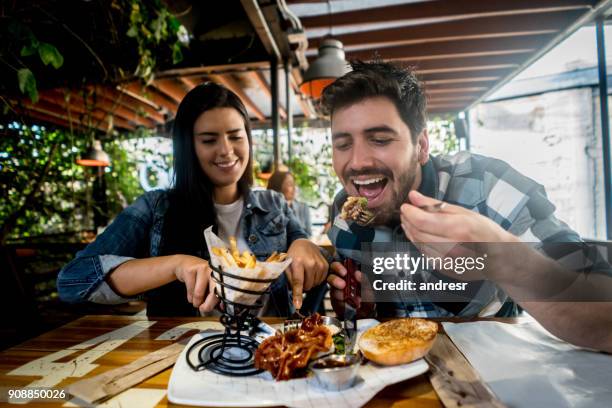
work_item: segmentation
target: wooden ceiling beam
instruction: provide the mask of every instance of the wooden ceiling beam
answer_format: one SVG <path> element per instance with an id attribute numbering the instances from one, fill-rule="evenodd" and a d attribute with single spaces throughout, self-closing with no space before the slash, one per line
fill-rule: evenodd
<path id="1" fill-rule="evenodd" d="M 403 64 L 414 70 L 422 72 L 445 70 L 449 71 L 457 69 L 470 70 L 480 69 L 484 67 L 499 66 L 516 67 L 520 65 L 517 61 L 522 61 L 530 54 L 526 52 L 521 54 L 487 55 L 474 57 L 439 59 L 430 59 L 418 60 L 411 62 L 407 62 Z"/>
<path id="2" fill-rule="evenodd" d="M 458 101 L 471 101 L 476 99 L 481 94 L 460 94 L 456 95 L 446 95 L 444 96 L 440 95 L 428 96 L 427 101 L 433 103 L 441 102 Z"/>
<path id="3" fill-rule="evenodd" d="M 440 58 L 464 58 L 472 56 L 476 57 L 481 56 L 501 54 L 534 52 L 545 44 L 553 39 L 553 34 L 541 34 L 543 35 L 470 40 L 438 42 L 427 44 L 416 44 L 356 51 L 346 53 L 347 59 L 353 59 L 368 60 L 374 58 L 374 50 L 381 59 L 390 60 L 418 61 L 423 59 Z"/>
<path id="4" fill-rule="evenodd" d="M 211 74 L 219 74 L 247 72 L 255 70 L 265 70 L 269 69 L 269 61 L 255 61 L 257 62 L 240 63 L 236 64 L 214 65 L 199 67 L 181 68 L 164 71 L 156 74 L 156 78 L 160 79 L 199 76 Z"/>
<path id="5" fill-rule="evenodd" d="M 123 106 L 133 112 L 158 124 L 164 124 L 165 120 L 164 115 L 159 111 L 159 107 L 153 107 L 150 103 L 146 103 L 136 98 L 125 92 L 122 92 L 116 89 L 103 86 L 105 87 L 99 87 L 95 90 L 107 99 L 113 101 L 118 101 Z"/>
<path id="6" fill-rule="evenodd" d="M 399 56 L 391 58 L 387 58 L 388 61 L 396 61 L 408 64 L 412 64 L 416 61 L 432 61 L 432 63 L 438 63 L 455 59 L 461 59 L 485 57 L 503 56 L 510 55 L 518 55 L 517 60 L 521 62 L 525 59 L 534 54 L 537 50 L 533 48 L 526 48 L 522 49 L 506 49 L 490 50 L 488 49 L 483 51 L 477 50 L 466 51 L 459 53 L 441 53 L 429 55 L 422 55 L 418 56 L 408 55 Z M 373 53 L 370 53 L 368 60 L 372 58 Z M 376 52 L 376 55 L 380 56 L 380 52 Z"/>
<path id="7" fill-rule="evenodd" d="M 123 106 L 118 100 L 114 100 L 110 99 L 103 95 L 99 95 L 99 99 L 96 106 L 101 108 L 132 123 L 148 128 L 152 128 L 156 126 L 157 122 L 140 115 L 136 112 Z"/>
<path id="8" fill-rule="evenodd" d="M 442 91 L 447 92 L 450 90 L 460 89 L 463 90 L 467 88 L 484 88 L 488 89 L 491 85 L 491 81 L 487 80 L 482 81 L 472 81 L 468 84 L 457 83 L 455 84 L 426 84 L 425 88 L 426 92 L 437 91 Z"/>
<path id="9" fill-rule="evenodd" d="M 180 77 L 179 79 L 183 84 L 186 88 L 188 92 L 190 91 L 194 88 L 202 83 L 202 78 L 200 77 Z"/>
<path id="10" fill-rule="evenodd" d="M 270 86 L 267 81 L 262 72 L 256 71 L 251 71 L 250 76 L 256 81 L 259 86 L 266 94 L 271 101 L 272 95 Z M 280 116 L 282 120 L 286 120 L 287 116 L 287 113 L 284 107 L 279 103 L 279 110 Z"/>
<path id="11" fill-rule="evenodd" d="M 418 68 L 412 71 L 421 76 L 430 74 L 449 73 L 469 72 L 484 71 L 505 70 L 509 70 L 511 71 L 519 66 L 519 64 L 501 64 L 497 65 L 472 66 L 456 67 L 458 68 L 442 67 L 422 70 Z"/>
<path id="12" fill-rule="evenodd" d="M 106 132 L 111 122 L 109 117 L 104 112 L 96 111 L 86 114 L 80 113 L 73 116 L 68 116 L 68 112 L 59 108 L 54 104 L 44 100 L 40 100 L 35 104 L 28 103 L 24 105 L 28 109 L 64 120 L 67 124 L 67 128 L 71 122 L 77 125 L 85 128 L 89 128 L 93 127 L 104 132 Z M 134 127 L 128 123 L 117 118 L 113 118 L 113 124 L 114 126 L 129 130 L 134 130 Z M 88 116 L 91 122 L 83 122 Z"/>
<path id="13" fill-rule="evenodd" d="M 251 99 L 244 91 L 240 85 L 229 75 L 209 75 L 210 79 L 215 82 L 225 86 L 240 97 L 242 101 L 250 112 L 260 121 L 264 121 L 266 118 L 265 116 L 257 106 Z"/>
<path id="14" fill-rule="evenodd" d="M 454 79 L 452 80 L 470 79 L 487 77 L 488 78 L 499 78 L 504 77 L 512 72 L 513 68 L 504 68 L 500 69 L 486 69 L 470 71 L 461 71 L 439 72 L 421 74 L 417 71 L 417 76 L 422 82 L 431 83 L 432 81 L 447 80 Z"/>
<path id="15" fill-rule="evenodd" d="M 430 95 L 435 94 L 460 94 L 468 92 L 476 92 L 481 93 L 487 90 L 487 87 L 480 87 L 478 86 L 473 87 L 469 87 L 455 88 L 446 88 L 432 89 L 426 88 L 426 94 Z"/>
<path id="16" fill-rule="evenodd" d="M 24 119 L 35 122 L 40 124 L 39 120 L 40 121 L 60 127 L 64 129 L 70 129 L 70 124 L 67 120 L 51 114 L 47 113 L 40 112 L 36 110 L 32 109 L 27 109 L 19 110 L 22 115 Z M 73 122 L 72 127 L 75 130 L 85 130 L 86 128 L 81 125 L 77 123 Z M 102 131 L 105 131 L 101 125 L 98 129 Z"/>
<path id="17" fill-rule="evenodd" d="M 96 89 L 95 94 L 91 99 L 87 101 L 90 104 L 95 102 L 95 108 L 100 110 L 138 126 L 143 126 L 149 128 L 155 127 L 157 125 L 156 121 L 146 118 L 127 108 L 121 104 L 119 99 L 113 99 Z M 70 95 L 72 101 L 71 106 L 75 106 L 75 103 L 85 105 L 85 101 L 80 93 L 75 92 Z M 62 97 L 61 92 L 58 96 Z"/>
<path id="18" fill-rule="evenodd" d="M 79 92 L 69 92 L 70 101 L 66 102 L 64 95 L 61 91 L 56 89 L 41 93 L 41 98 L 63 107 L 67 110 L 69 106 L 73 111 L 81 113 L 87 113 L 85 106 L 95 104 L 92 110 L 98 110 L 113 116 L 124 124 L 130 123 L 150 128 L 156 126 L 155 122 L 144 118 L 129 110 L 114 101 L 107 99 L 98 93 L 90 98 L 86 101 Z"/>
<path id="19" fill-rule="evenodd" d="M 182 100 L 187 92 L 184 87 L 173 79 L 158 79 L 153 82 L 152 86 L 167 96 L 179 105 Z"/>
<path id="20" fill-rule="evenodd" d="M 489 83 L 489 87 L 496 82 L 502 78 L 502 76 L 482 76 L 484 77 L 464 78 L 466 77 L 458 78 L 438 79 L 425 81 L 425 87 L 433 86 L 438 85 L 443 85 L 447 86 L 450 84 L 461 84 L 466 85 L 473 82 L 480 83 L 486 82 Z"/>
<path id="21" fill-rule="evenodd" d="M 164 95 L 160 93 L 153 87 L 148 87 L 144 88 L 141 84 L 134 82 L 120 86 L 120 89 L 124 89 L 132 95 L 146 100 L 150 100 L 153 104 L 163 108 L 173 117 L 176 113 L 178 105 L 175 101 L 170 99 Z"/>
<path id="22" fill-rule="evenodd" d="M 568 26 L 583 14 L 582 10 L 561 11 L 542 14 L 525 15 L 518 18 L 514 16 L 508 16 L 488 17 L 468 22 L 462 20 L 428 24 L 407 26 L 396 28 L 357 32 L 333 36 L 334 38 L 342 42 L 347 50 L 352 46 L 360 46 L 381 47 L 444 41 L 529 35 L 555 33 Z M 309 51 L 316 51 L 324 37 L 309 38 Z"/>
<path id="23" fill-rule="evenodd" d="M 438 0 L 371 8 L 333 13 L 331 19 L 334 27 L 382 23 L 383 22 L 438 18 L 469 18 L 502 15 L 511 15 L 531 13 L 547 13 L 565 10 L 579 10 L 588 11 L 594 4 L 595 0 L 547 0 L 543 1 L 533 0 Z M 323 28 L 329 27 L 330 19 L 325 8 L 321 8 L 321 15 L 301 18 L 301 22 L 306 29 Z"/>
<path id="24" fill-rule="evenodd" d="M 161 113 L 164 109 L 161 105 L 157 104 L 150 99 L 143 95 L 147 92 L 145 87 L 139 84 L 135 83 L 125 83 L 116 86 L 116 90 L 121 93 L 139 101 L 144 105 L 148 106 L 156 111 Z"/>

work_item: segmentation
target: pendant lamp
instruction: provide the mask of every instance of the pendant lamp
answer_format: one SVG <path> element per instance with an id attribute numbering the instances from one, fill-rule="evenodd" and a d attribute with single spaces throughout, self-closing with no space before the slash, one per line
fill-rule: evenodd
<path id="1" fill-rule="evenodd" d="M 305 73 L 303 78 L 304 82 L 300 86 L 300 91 L 305 94 L 314 99 L 319 99 L 325 87 L 333 83 L 336 79 L 349 71 L 348 65 L 345 59 L 345 54 L 342 42 L 331 38 L 326 38 L 321 43 L 318 49 L 318 57 L 309 67 Z"/>
<path id="2" fill-rule="evenodd" d="M 105 167 L 110 165 L 110 159 L 108 155 L 102 148 L 101 142 L 98 140 L 93 140 L 91 147 L 88 150 L 80 159 L 77 159 L 77 164 L 82 166 L 99 167 Z"/>

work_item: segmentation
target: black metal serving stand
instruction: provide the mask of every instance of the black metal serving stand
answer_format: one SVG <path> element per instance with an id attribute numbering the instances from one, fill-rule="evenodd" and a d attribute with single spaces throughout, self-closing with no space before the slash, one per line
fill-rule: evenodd
<path id="1" fill-rule="evenodd" d="M 211 277 L 218 285 L 214 292 L 220 299 L 218 308 L 222 314 L 220 321 L 225 329 L 223 333 L 215 334 L 202 338 L 189 347 L 186 356 L 188 365 L 195 371 L 200 371 L 206 369 L 222 375 L 235 376 L 251 376 L 263 371 L 254 367 L 254 353 L 260 343 L 248 334 L 253 334 L 259 323 L 255 312 L 263 306 L 261 296 L 269 292 L 269 285 L 276 279 L 263 279 L 249 278 L 223 271 L 222 267 L 215 267 L 211 266 L 212 272 Z M 257 301 L 252 304 L 239 303 L 228 300 L 226 296 L 226 288 L 246 294 L 258 296 Z M 255 283 L 266 283 L 266 289 L 261 291 L 243 289 L 225 282 L 227 278 Z"/>

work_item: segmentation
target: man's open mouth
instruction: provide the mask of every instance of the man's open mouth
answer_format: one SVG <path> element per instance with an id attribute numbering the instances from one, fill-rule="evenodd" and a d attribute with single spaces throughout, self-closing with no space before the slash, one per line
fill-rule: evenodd
<path id="1" fill-rule="evenodd" d="M 352 183 L 360 196 L 367 198 L 370 205 L 376 204 L 372 202 L 381 195 L 385 188 L 388 182 L 388 178 L 384 176 L 377 176 L 373 177 L 355 179 L 357 178 L 352 179 Z"/>

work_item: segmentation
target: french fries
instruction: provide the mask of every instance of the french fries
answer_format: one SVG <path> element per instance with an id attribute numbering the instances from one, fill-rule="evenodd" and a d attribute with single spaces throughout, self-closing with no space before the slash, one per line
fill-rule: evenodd
<path id="1" fill-rule="evenodd" d="M 266 262 L 282 262 L 286 259 L 287 255 L 286 253 L 279 253 L 275 251 L 266 259 Z"/>
<path id="2" fill-rule="evenodd" d="M 245 250 L 241 255 L 237 245 L 236 237 L 229 237 L 230 248 L 220 247 L 213 247 L 212 250 L 213 254 L 222 259 L 227 266 L 231 267 L 248 268 L 246 269 L 255 268 L 257 261 L 255 255 Z M 267 258 L 265 262 L 283 262 L 287 257 L 287 253 L 279 253 L 275 251 L 274 253 Z"/>

